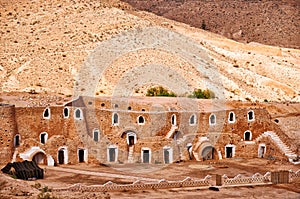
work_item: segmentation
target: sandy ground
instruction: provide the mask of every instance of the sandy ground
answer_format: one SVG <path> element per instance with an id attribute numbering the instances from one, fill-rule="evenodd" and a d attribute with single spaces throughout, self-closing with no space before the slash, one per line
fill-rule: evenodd
<path id="1" fill-rule="evenodd" d="M 50 188 L 57 188 L 66 187 L 78 183 L 86 185 L 96 185 L 103 184 L 110 181 L 120 184 L 132 183 L 139 177 L 143 182 L 162 179 L 171 180 L 182 180 L 187 177 L 195 179 L 200 179 L 207 175 L 215 176 L 217 174 L 225 174 L 229 177 L 233 177 L 239 174 L 250 176 L 258 172 L 262 174 L 268 171 L 287 170 L 291 170 L 295 171 L 300 169 L 300 165 L 292 165 L 287 163 L 258 159 L 247 160 L 245 159 L 233 159 L 231 160 L 224 160 L 216 162 L 206 162 L 202 163 L 196 162 L 185 162 L 175 163 L 169 166 L 157 165 L 129 164 L 114 166 L 106 166 L 82 164 L 76 165 L 66 165 L 54 168 L 41 166 L 45 169 L 45 178 L 41 180 L 31 181 L 27 181 L 15 180 L 7 176 L 1 175 L 0 182 L 2 186 L 0 193 L 1 198 L 35 198 L 40 191 L 34 188 L 36 184 L 40 183 L 42 187 L 47 186 Z M 83 193 L 69 192 L 50 193 L 60 198 L 152 198 L 225 198 L 288 198 L 295 199 L 300 197 L 300 181 L 292 184 L 278 185 L 257 186 L 222 188 L 218 191 L 214 191 L 201 188 L 171 189 L 115 192 L 103 193 L 91 193 L 87 192 Z M 15 196 L 18 192 L 18 197 Z"/>

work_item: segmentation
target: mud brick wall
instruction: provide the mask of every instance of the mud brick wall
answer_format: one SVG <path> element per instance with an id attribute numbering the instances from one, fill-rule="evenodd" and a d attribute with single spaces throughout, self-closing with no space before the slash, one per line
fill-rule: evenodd
<path id="1" fill-rule="evenodd" d="M 11 162 L 14 151 L 14 136 L 18 133 L 17 129 L 17 125 L 15 119 L 15 107 L 11 105 L 7 105 L 1 104 L 0 107 L 0 146 L 1 150 L 0 153 L 0 164 L 6 164 L 9 162 Z"/>

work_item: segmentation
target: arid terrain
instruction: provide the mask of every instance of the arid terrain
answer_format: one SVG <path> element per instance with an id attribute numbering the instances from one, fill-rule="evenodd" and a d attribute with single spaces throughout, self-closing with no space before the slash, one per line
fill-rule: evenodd
<path id="1" fill-rule="evenodd" d="M 227 105 L 234 108 L 251 106 L 264 107 L 269 111 L 271 118 L 285 133 L 294 148 L 300 149 L 300 36 L 300 6 L 297 0 L 273 1 L 221 1 L 217 0 L 207 1 L 147 1 L 91 0 L 87 1 L 75 0 L 37 0 L 33 1 L 21 0 L 0 0 L 0 103 L 4 103 L 34 107 L 54 105 L 61 105 L 71 100 L 75 95 L 87 93 L 95 97 L 117 95 L 119 90 L 132 90 L 131 95 L 144 96 L 148 87 L 158 84 L 155 80 L 160 79 L 169 90 L 176 91 L 176 85 L 186 89 L 186 93 L 178 93 L 181 98 L 196 88 L 213 89 L 221 82 L 220 94 L 228 101 Z M 201 178 L 207 175 L 224 174 L 233 177 L 238 174 L 251 175 L 257 172 L 263 173 L 274 170 L 300 170 L 299 166 L 277 160 L 257 159 L 249 160 L 236 158 L 232 160 L 213 161 L 202 164 L 195 162 L 181 162 L 165 167 L 154 165 L 155 169 L 150 173 L 146 171 L 153 170 L 152 166 L 145 167 L 138 165 L 122 165 L 115 169 L 102 165 L 68 165 L 51 168 L 45 166 L 45 179 L 34 181 L 23 181 L 14 179 L 6 175 L 0 174 L 0 198 L 36 198 L 41 192 L 38 188 L 47 186 L 51 188 L 65 187 L 77 183 L 88 185 L 102 184 L 108 181 L 119 183 L 132 183 L 136 177 L 173 180 L 181 180 L 186 177 Z M 224 188 L 219 191 L 192 189 L 149 190 L 130 192 L 92 193 L 61 192 L 52 194 L 60 198 L 199 198 L 298 198 L 300 194 L 300 182 L 286 185 Z M 128 43 L 117 43 L 133 31 L 140 36 L 149 30 L 164 30 L 160 32 L 150 32 L 143 41 L 148 44 L 170 42 L 173 48 L 158 49 L 154 47 L 142 49 L 138 48 L 117 57 L 110 58 L 109 50 L 126 48 Z M 108 58 L 113 59 L 104 70 L 94 74 L 99 80 L 94 87 L 88 87 L 89 78 L 79 81 L 79 76 L 85 76 L 85 66 L 96 62 L 95 69 L 102 68 L 101 61 L 105 62 Z M 178 36 L 177 40 L 165 40 L 164 31 Z M 201 61 L 200 67 L 186 57 Z M 120 174 L 124 177 L 109 177 L 108 173 Z M 200 50 L 188 54 L 187 49 L 192 42 L 191 52 L 195 49 Z M 95 173 L 78 173 L 78 169 Z M 140 80 L 150 81 L 138 85 Z M 143 76 L 149 73 L 153 76 Z"/>
<path id="2" fill-rule="evenodd" d="M 132 183 L 138 178 L 144 177 L 158 180 L 162 179 L 171 180 L 182 180 L 187 177 L 195 179 L 199 179 L 203 178 L 207 175 L 225 174 L 229 177 L 233 177 L 239 174 L 250 176 L 257 172 L 263 174 L 269 171 L 273 171 L 285 169 L 297 170 L 300 166 L 294 166 L 278 161 L 274 161 L 258 159 L 249 160 L 243 159 L 234 159 L 232 160 L 225 160 L 217 162 L 208 162 L 200 164 L 197 162 L 187 162 L 175 163 L 166 167 L 159 165 L 137 165 L 133 164 L 127 165 L 120 165 L 113 169 L 107 166 L 79 164 L 81 165 L 69 165 L 57 167 L 45 167 L 45 179 L 34 181 L 25 181 L 11 179 L 8 176 L 0 175 L 0 182 L 2 185 L 0 192 L 3 198 L 34 198 L 41 192 L 36 188 L 39 183 L 43 187 L 47 186 L 49 189 L 65 187 L 78 183 L 85 185 L 96 185 L 103 184 L 110 181 L 120 184 Z M 171 197 L 182 198 L 198 197 L 207 198 L 262 198 L 285 198 L 294 199 L 298 197 L 300 193 L 300 184 L 296 182 L 292 184 L 284 185 L 241 187 L 223 188 L 218 191 L 214 191 L 203 188 L 195 189 L 170 189 L 135 191 L 113 192 L 106 193 L 96 192 L 70 192 L 66 191 L 62 192 L 50 192 L 51 195 L 61 198 L 139 198 L 173 198 Z M 108 177 L 112 174 L 121 175 L 118 177 Z"/>
<path id="3" fill-rule="evenodd" d="M 91 88 L 81 88 L 82 82 L 77 82 L 77 78 L 81 71 L 83 65 L 90 53 L 105 40 L 110 41 L 111 36 L 116 36 L 121 32 L 126 33 L 135 30 L 143 30 L 150 27 L 161 27 L 185 37 L 180 43 L 176 43 L 179 49 L 185 43 L 187 39 L 193 42 L 195 46 L 202 48 L 202 52 L 209 56 L 218 78 L 221 82 L 226 99 L 260 101 L 300 101 L 299 85 L 300 71 L 299 66 L 300 54 L 299 50 L 265 45 L 253 42 L 247 44 L 239 43 L 216 34 L 201 29 L 193 28 L 188 25 L 157 16 L 151 13 L 140 11 L 136 11 L 127 4 L 117 1 L 110 2 L 90 1 L 85 2 L 79 1 L 31 1 L 19 0 L 9 1 L 1 0 L 0 33 L 0 80 L 1 84 L 0 92 L 22 91 L 27 92 L 48 93 L 52 92 L 64 96 L 73 96 L 75 87 L 84 90 Z M 137 71 L 141 74 L 150 69 L 143 68 L 144 64 L 161 65 L 174 71 L 173 81 L 182 80 L 186 82 L 189 90 L 211 86 L 210 74 L 205 71 L 211 69 L 207 66 L 195 74 L 196 66 L 168 49 L 161 51 L 153 49 L 145 49 L 141 51 L 134 51 L 118 57 L 111 63 L 111 67 L 101 73 L 101 80 L 98 87 L 93 90 L 92 94 L 98 96 L 112 95 L 120 77 L 131 77 Z M 145 95 L 145 89 L 152 84 L 137 85 L 132 92 L 138 95 Z M 161 39 L 158 34 L 154 36 L 159 43 Z M 101 57 L 104 60 L 110 55 L 106 54 Z M 112 42 L 108 48 L 114 47 Z M 162 70 L 159 74 L 165 74 Z"/>
<path id="4" fill-rule="evenodd" d="M 122 0 L 132 5 L 135 9 L 151 12 L 160 16 L 170 19 L 188 24 L 194 27 L 205 29 L 237 41 L 247 43 L 252 42 L 256 42 L 269 45 L 300 49 L 300 2 L 296 0 L 250 0 L 238 0 L 234 1 L 212 0 L 199 1 L 191 0 L 158 0 L 154 1 L 136 0 Z"/>

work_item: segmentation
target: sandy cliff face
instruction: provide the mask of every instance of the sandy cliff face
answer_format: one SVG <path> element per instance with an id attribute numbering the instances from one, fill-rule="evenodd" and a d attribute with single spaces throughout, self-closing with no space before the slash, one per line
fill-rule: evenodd
<path id="1" fill-rule="evenodd" d="M 185 23 L 198 28 L 202 28 L 234 40 L 247 43 L 252 42 L 257 42 L 270 45 L 293 48 L 300 48 L 300 41 L 299 37 L 300 27 L 300 2 L 297 0 L 238 0 L 231 1 L 215 0 L 204 1 L 186 0 L 158 0 L 154 1 L 136 0 L 121 0 L 127 2 L 135 8 L 141 10 L 148 11 L 164 17 L 170 19 Z"/>
<path id="2" fill-rule="evenodd" d="M 1 13 L 0 34 L 0 80 L 1 84 L 0 91 L 52 92 L 66 96 L 74 94 L 74 87 L 78 87 L 77 76 L 88 56 L 103 41 L 109 40 L 113 36 L 133 30 L 142 30 L 149 27 L 161 27 L 184 36 L 192 41 L 210 56 L 210 61 L 216 68 L 227 99 L 241 100 L 300 101 L 300 50 L 290 49 L 263 45 L 256 43 L 245 44 L 236 42 L 215 34 L 145 12 L 134 11 L 128 5 L 115 1 L 106 2 L 92 1 L 40 1 L 6 1 L 2 0 L 0 9 Z M 168 77 L 176 81 L 179 76 L 183 77 L 190 89 L 206 86 L 202 83 L 211 78 L 198 71 L 194 71 L 196 67 L 180 57 L 174 57 L 174 53 L 167 51 L 158 51 L 154 49 L 146 49 L 125 54 L 115 59 L 101 76 L 99 83 L 93 94 L 97 96 L 113 94 L 115 87 L 121 78 L 130 80 L 135 75 L 127 73 L 137 68 L 141 75 L 150 69 L 144 70 L 142 66 L 149 64 L 155 64 L 162 65 L 178 74 Z M 156 84 L 152 83 L 130 87 L 135 95 L 143 95 L 147 87 Z M 162 70 L 160 74 L 168 76 L 167 72 Z M 121 83 L 126 84 L 127 80 Z"/>

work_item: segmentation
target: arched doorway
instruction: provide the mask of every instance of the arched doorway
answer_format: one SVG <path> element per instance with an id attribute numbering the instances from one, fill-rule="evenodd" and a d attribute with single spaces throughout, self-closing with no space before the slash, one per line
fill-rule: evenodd
<path id="1" fill-rule="evenodd" d="M 214 148 L 211 146 L 207 146 L 202 150 L 201 155 L 204 161 L 205 160 L 210 160 L 214 158 Z"/>
<path id="2" fill-rule="evenodd" d="M 33 157 L 32 160 L 33 161 L 38 164 L 47 165 L 47 158 L 45 154 L 41 152 L 36 153 Z"/>
<path id="3" fill-rule="evenodd" d="M 136 144 L 137 138 L 136 133 L 132 131 L 127 131 L 122 134 L 122 137 L 123 139 L 126 134 L 126 141 L 129 146 L 132 146 Z"/>

